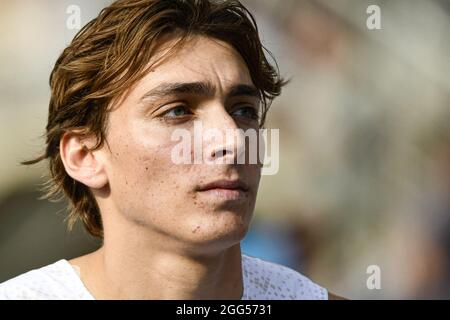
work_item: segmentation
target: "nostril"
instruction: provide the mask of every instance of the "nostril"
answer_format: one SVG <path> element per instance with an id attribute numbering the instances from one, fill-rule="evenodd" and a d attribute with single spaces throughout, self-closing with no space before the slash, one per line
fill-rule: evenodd
<path id="1" fill-rule="evenodd" d="M 212 158 L 216 158 L 223 157 L 225 153 L 223 150 L 218 150 L 220 151 L 214 151 L 212 155 Z"/>
<path id="2" fill-rule="evenodd" d="M 212 156 L 212 158 L 218 158 L 223 157 L 228 154 L 232 154 L 231 150 L 223 149 L 219 149 L 221 150 L 217 150 L 213 151 Z"/>

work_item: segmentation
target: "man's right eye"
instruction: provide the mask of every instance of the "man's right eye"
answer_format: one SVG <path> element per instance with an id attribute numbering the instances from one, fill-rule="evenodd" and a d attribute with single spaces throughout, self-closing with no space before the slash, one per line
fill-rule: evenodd
<path id="1" fill-rule="evenodd" d="M 162 118 L 170 119 L 171 118 L 177 118 L 185 116 L 191 114 L 187 107 L 180 105 L 179 105 L 168 110 L 161 115 Z"/>

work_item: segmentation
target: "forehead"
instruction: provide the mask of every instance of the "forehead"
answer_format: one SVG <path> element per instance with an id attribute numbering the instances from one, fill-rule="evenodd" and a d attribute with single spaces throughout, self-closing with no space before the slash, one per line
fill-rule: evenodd
<path id="1" fill-rule="evenodd" d="M 152 64 L 162 58 L 161 62 L 156 63 L 150 70 L 150 72 L 139 82 L 139 87 L 143 89 L 150 89 L 162 83 L 181 82 L 208 82 L 213 84 L 219 91 L 224 90 L 236 84 L 245 84 L 252 85 L 252 80 L 247 65 L 239 53 L 230 45 L 222 41 L 203 36 L 194 36 L 175 51 L 167 55 L 177 39 L 171 39 L 164 42 L 156 53 L 150 64 Z"/>

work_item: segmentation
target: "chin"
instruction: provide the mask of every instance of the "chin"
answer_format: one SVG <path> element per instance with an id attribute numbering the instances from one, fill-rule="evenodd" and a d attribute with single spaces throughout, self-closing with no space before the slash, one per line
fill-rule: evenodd
<path id="1" fill-rule="evenodd" d="M 241 218 L 233 218 L 231 219 L 222 219 L 219 223 L 215 222 L 208 225 L 204 225 L 198 224 L 190 230 L 190 237 L 193 243 L 200 246 L 204 245 L 208 246 L 229 247 L 241 241 L 247 234 L 249 227 L 249 223 Z"/>
<path id="2" fill-rule="evenodd" d="M 240 240 L 245 237 L 248 231 L 248 226 L 239 225 L 235 225 L 231 226 L 227 225 L 222 228 L 216 228 L 208 230 L 204 230 L 199 236 L 205 240 L 217 240 L 230 238 Z"/>

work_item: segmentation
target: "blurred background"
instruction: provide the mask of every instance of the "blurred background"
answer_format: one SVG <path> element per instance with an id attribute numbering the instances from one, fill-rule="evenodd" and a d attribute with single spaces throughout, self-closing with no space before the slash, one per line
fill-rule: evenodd
<path id="1" fill-rule="evenodd" d="M 280 129 L 280 169 L 277 175 L 263 177 L 251 230 L 242 243 L 245 253 L 289 266 L 301 272 L 331 291 L 352 299 L 450 299 L 450 0 L 277 0 L 245 0 L 245 4 L 256 17 L 263 42 L 276 58 L 282 75 L 292 79 L 280 98 L 273 103 L 267 127 Z M 46 163 L 31 167 L 20 166 L 19 162 L 34 157 L 43 150 L 49 95 L 48 79 L 55 60 L 78 30 L 67 28 L 68 6 L 76 4 L 80 9 L 82 26 L 112 1 L 64 0 L 14 1 L 0 0 L 0 282 L 24 272 L 64 258 L 69 259 L 95 249 L 100 244 L 79 226 L 69 234 L 65 225 L 65 204 L 39 200 L 39 189 L 47 172 Z M 365 21 L 372 15 L 366 12 L 369 5 L 378 5 L 381 10 L 381 29 L 369 30 Z M 381 289 L 371 289 L 367 286 L 368 266 L 380 267 Z"/>

